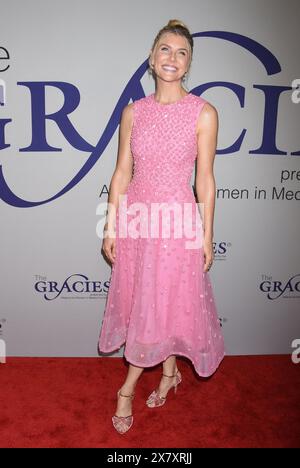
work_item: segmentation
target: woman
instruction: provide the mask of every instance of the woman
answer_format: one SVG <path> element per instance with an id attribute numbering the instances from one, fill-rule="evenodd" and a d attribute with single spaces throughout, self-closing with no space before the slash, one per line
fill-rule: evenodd
<path id="1" fill-rule="evenodd" d="M 99 342 L 100 352 L 112 352 L 126 343 L 124 354 L 129 364 L 127 377 L 117 393 L 117 408 L 112 420 L 115 429 L 123 435 L 133 424 L 132 403 L 137 382 L 145 367 L 151 367 L 163 361 L 163 371 L 159 385 L 149 396 L 146 403 L 149 408 L 159 407 L 165 403 L 168 391 L 173 387 L 175 391 L 182 378 L 176 362 L 176 355 L 187 356 L 200 376 L 209 376 L 216 370 L 224 356 L 224 344 L 208 273 L 213 261 L 213 221 L 215 201 L 215 184 L 213 171 L 218 129 L 218 117 L 216 109 L 204 99 L 185 91 L 181 85 L 191 65 L 193 49 L 193 39 L 187 27 L 179 20 L 171 20 L 157 34 L 149 55 L 149 65 L 156 84 L 156 92 L 125 106 L 121 117 L 119 147 L 116 167 L 110 184 L 107 221 L 104 230 L 103 251 L 112 264 L 112 274 Z M 162 204 L 170 212 L 168 237 L 162 227 L 167 217 L 159 213 L 154 223 L 154 214 L 158 204 Z M 196 191 L 201 213 L 201 223 L 198 207 L 192 189 L 189 184 L 195 162 L 197 160 Z M 137 224 L 134 215 L 137 204 L 141 215 Z M 186 217 L 187 205 L 191 210 Z M 126 225 L 130 229 L 123 235 Z M 192 236 L 187 228 L 192 226 Z M 141 228 L 137 234 L 137 225 Z"/>

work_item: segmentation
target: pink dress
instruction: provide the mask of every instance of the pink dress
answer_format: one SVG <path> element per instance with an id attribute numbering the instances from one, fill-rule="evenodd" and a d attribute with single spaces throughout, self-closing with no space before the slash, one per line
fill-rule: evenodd
<path id="1" fill-rule="evenodd" d="M 100 352 L 108 353 L 117 350 L 125 343 L 124 356 L 129 363 L 142 368 L 156 365 L 174 354 L 188 357 L 199 375 L 207 377 L 214 373 L 225 355 L 224 342 L 218 317 L 209 273 L 203 271 L 204 260 L 202 244 L 196 248 L 187 247 L 188 243 L 203 236 L 202 222 L 190 182 L 197 154 L 196 126 L 199 114 L 207 101 L 191 93 L 171 104 L 161 104 L 155 101 L 154 93 L 133 102 L 133 125 L 130 144 L 134 162 L 133 177 L 118 207 L 116 219 L 116 258 L 112 268 L 109 288 L 98 345 Z M 156 212 L 153 208 L 161 203 L 168 209 Z M 189 224 L 193 231 L 184 228 L 184 219 L 191 219 Z"/>

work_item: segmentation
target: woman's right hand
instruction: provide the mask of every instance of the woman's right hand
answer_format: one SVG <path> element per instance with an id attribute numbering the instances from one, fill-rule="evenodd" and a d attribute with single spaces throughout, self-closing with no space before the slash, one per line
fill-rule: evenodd
<path id="1" fill-rule="evenodd" d="M 116 241 L 115 237 L 110 236 L 107 232 L 103 240 L 102 247 L 104 253 L 108 259 L 111 263 L 114 263 L 116 255 Z"/>

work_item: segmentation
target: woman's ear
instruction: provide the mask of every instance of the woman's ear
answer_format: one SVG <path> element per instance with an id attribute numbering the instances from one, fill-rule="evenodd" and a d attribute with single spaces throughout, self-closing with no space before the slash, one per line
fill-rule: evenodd
<path id="1" fill-rule="evenodd" d="M 151 68 L 152 54 L 152 50 L 150 50 L 148 59 L 149 67 Z"/>

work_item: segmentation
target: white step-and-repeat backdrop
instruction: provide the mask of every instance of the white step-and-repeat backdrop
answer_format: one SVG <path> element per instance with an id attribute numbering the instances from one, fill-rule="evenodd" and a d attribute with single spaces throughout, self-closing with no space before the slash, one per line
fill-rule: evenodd
<path id="1" fill-rule="evenodd" d="M 154 82 L 147 72 L 147 59 L 155 34 L 172 18 L 178 18 L 188 25 L 194 37 L 194 57 L 186 87 L 190 91 L 205 98 L 218 109 L 220 124 L 215 170 L 217 193 L 214 230 L 215 261 L 210 273 L 228 355 L 290 353 L 300 337 L 300 103 L 299 28 L 300 6 L 298 1 L 209 0 L 171 1 L 28 0 L 24 2 L 1 0 L 0 68 L 0 124 L 1 280 L 0 342 L 6 345 L 7 356 L 98 356 L 97 344 L 109 283 L 111 268 L 102 255 L 97 226 L 101 218 L 96 208 L 107 201 L 109 183 L 116 163 L 120 115 L 125 104 L 154 92 Z"/>

